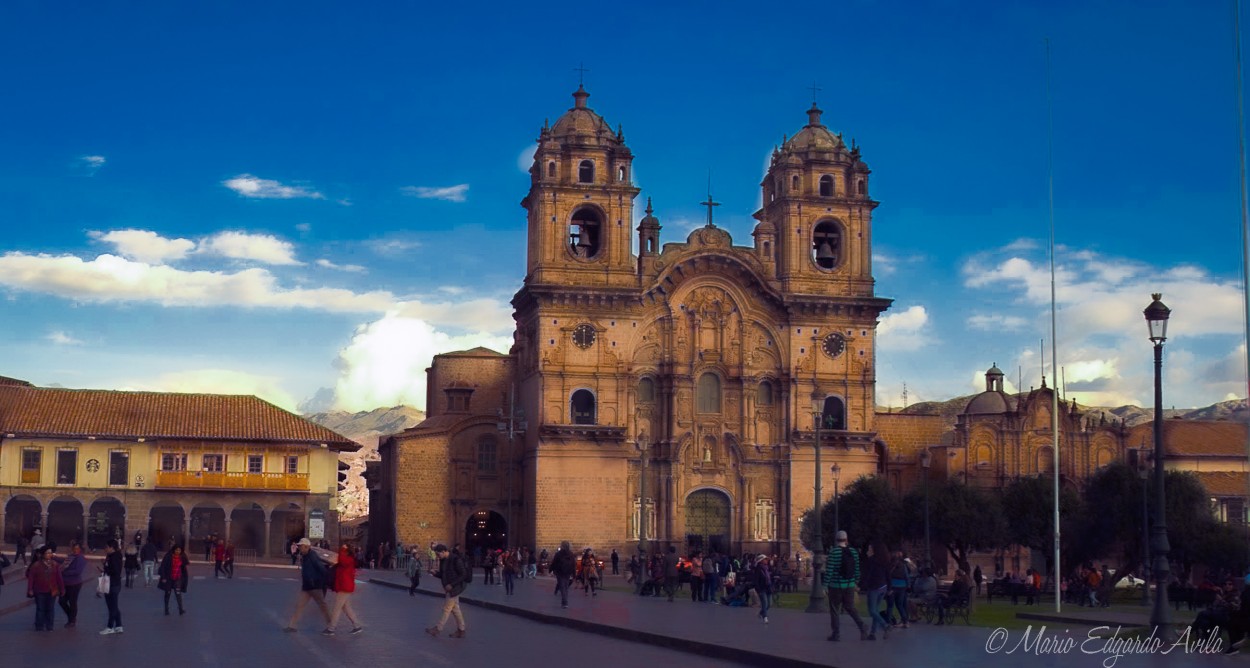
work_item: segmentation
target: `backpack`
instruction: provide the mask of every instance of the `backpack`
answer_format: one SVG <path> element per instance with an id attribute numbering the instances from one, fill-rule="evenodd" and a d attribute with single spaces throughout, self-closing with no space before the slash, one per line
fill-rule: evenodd
<path id="1" fill-rule="evenodd" d="M 839 577 L 844 580 L 852 580 L 855 576 L 855 553 L 850 547 L 843 547 L 841 550 L 841 560 L 840 564 Z"/>

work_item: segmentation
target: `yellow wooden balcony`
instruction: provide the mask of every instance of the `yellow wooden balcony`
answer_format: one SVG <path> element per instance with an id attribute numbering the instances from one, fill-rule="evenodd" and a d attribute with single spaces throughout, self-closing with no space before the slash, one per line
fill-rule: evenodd
<path id="1" fill-rule="evenodd" d="M 214 472 L 181 471 L 157 471 L 156 488 L 220 489 L 245 490 L 309 491 L 308 475 L 303 473 L 288 474 L 278 473 Z"/>

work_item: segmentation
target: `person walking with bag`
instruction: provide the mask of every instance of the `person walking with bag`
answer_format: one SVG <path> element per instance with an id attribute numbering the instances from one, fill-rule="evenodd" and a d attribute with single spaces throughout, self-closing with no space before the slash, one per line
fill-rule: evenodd
<path id="1" fill-rule="evenodd" d="M 414 597 L 416 591 L 420 584 L 421 569 L 424 568 L 420 557 L 421 551 L 419 547 L 414 546 L 411 550 L 411 557 L 408 561 L 406 570 L 406 574 L 410 582 L 409 595 Z"/>
<path id="2" fill-rule="evenodd" d="M 60 606 L 67 615 L 67 621 L 64 626 L 69 629 L 75 627 L 79 609 L 78 601 L 83 582 L 86 577 L 87 563 L 82 553 L 82 546 L 77 541 L 71 544 L 70 553 L 61 568 L 61 574 L 64 585 L 64 590 L 59 601 Z"/>
<path id="3" fill-rule="evenodd" d="M 451 553 L 445 545 L 439 543 L 434 549 L 439 561 L 439 569 L 430 573 L 440 580 L 446 597 L 441 617 L 435 625 L 426 629 L 431 636 L 438 637 L 449 616 L 455 616 L 458 629 L 451 634 L 452 638 L 464 638 L 466 627 L 459 601 L 459 597 L 464 590 L 466 585 L 468 566 L 461 555 Z"/>
<path id="4" fill-rule="evenodd" d="M 180 545 L 175 545 L 171 551 L 166 554 L 160 565 L 158 575 L 158 587 L 164 591 L 164 613 L 167 617 L 170 613 L 169 605 L 171 594 L 175 597 L 180 615 L 185 614 L 183 595 L 187 590 L 187 586 L 190 578 L 187 558 Z"/>
<path id="5" fill-rule="evenodd" d="M 54 626 L 55 604 L 56 597 L 65 591 L 61 571 L 52 559 L 52 550 L 45 546 L 36 549 L 34 561 L 27 570 L 27 598 L 33 598 L 35 602 L 35 631 L 52 631 Z"/>
<path id="6" fill-rule="evenodd" d="M 325 590 L 328 584 L 329 573 L 327 567 L 320 557 L 311 552 L 311 541 L 307 538 L 301 538 L 296 545 L 300 561 L 301 583 L 301 590 L 298 596 L 294 612 L 284 631 L 290 633 L 297 632 L 296 624 L 309 600 L 315 601 L 321 612 L 327 627 L 330 623 L 330 614 L 325 599 Z"/>
<path id="7" fill-rule="evenodd" d="M 149 537 L 148 541 L 144 543 L 140 551 L 140 561 L 141 559 L 145 587 L 151 585 L 156 579 L 156 572 L 157 550 L 156 546 Z"/>
<path id="8" fill-rule="evenodd" d="M 357 617 L 351 604 L 351 599 L 355 591 L 356 563 L 349 546 L 345 543 L 340 546 L 337 562 L 331 570 L 334 583 L 334 600 L 329 624 L 321 635 L 334 636 L 340 614 L 344 613 L 353 626 L 351 631 L 353 635 L 361 633 L 364 629 Z"/>
<path id="9" fill-rule="evenodd" d="M 826 639 L 833 641 L 840 641 L 840 612 L 845 610 L 859 630 L 861 640 L 868 640 L 868 631 L 855 606 L 856 587 L 860 578 L 860 561 L 858 552 L 848 544 L 848 534 L 844 531 L 838 531 L 835 537 L 835 545 L 829 549 L 826 559 L 823 581 L 829 601 L 832 634 Z"/>
<path id="10" fill-rule="evenodd" d="M 107 627 L 101 631 L 100 635 L 122 634 L 123 630 L 121 615 L 119 607 L 119 599 L 122 582 L 123 560 L 118 539 L 109 539 L 106 545 L 106 555 L 101 570 L 107 581 L 98 586 L 98 592 L 103 594 L 108 611 Z M 106 591 L 99 591 L 106 588 Z"/>

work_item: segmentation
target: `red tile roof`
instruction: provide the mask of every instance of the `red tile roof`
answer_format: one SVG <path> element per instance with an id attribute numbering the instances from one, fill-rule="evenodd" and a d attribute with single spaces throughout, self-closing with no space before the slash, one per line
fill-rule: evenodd
<path id="1" fill-rule="evenodd" d="M 1248 495 L 1248 483 L 1250 483 L 1250 473 L 1244 472 L 1217 471 L 1215 472 L 1197 472 L 1196 475 L 1203 486 L 1211 497 L 1244 497 Z"/>
<path id="2" fill-rule="evenodd" d="M 186 438 L 316 443 L 325 443 L 332 450 L 358 451 L 359 445 L 331 430 L 253 396 L 66 389 L 0 385 L 0 431 L 24 436 L 126 438 Z"/>
<path id="3" fill-rule="evenodd" d="M 1243 458 L 1247 457 L 1247 423 L 1233 421 L 1210 420 L 1164 419 L 1163 424 L 1163 439 L 1167 457 L 1209 456 Z M 1132 448 L 1141 445 L 1153 447 L 1153 423 L 1147 422 L 1132 427 L 1127 441 Z"/>

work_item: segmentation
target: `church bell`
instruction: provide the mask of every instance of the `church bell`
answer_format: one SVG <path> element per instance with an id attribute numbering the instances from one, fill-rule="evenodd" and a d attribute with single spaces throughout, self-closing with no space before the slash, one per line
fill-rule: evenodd
<path id="1" fill-rule="evenodd" d="M 816 260 L 824 262 L 833 262 L 835 258 L 832 248 L 828 241 L 822 241 L 817 251 Z"/>

